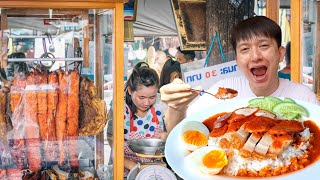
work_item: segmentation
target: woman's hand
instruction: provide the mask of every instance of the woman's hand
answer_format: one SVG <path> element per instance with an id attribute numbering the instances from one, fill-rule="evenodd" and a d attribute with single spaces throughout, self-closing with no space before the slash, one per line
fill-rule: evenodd
<path id="1" fill-rule="evenodd" d="M 137 163 L 131 160 L 124 158 L 124 167 L 130 171 L 134 166 L 136 166 Z"/>
<path id="2" fill-rule="evenodd" d="M 168 133 L 166 132 L 160 132 L 162 133 L 157 133 L 153 136 L 156 138 L 162 139 L 166 139 L 168 135 Z"/>
<path id="3" fill-rule="evenodd" d="M 181 79 L 175 78 L 172 83 L 167 84 L 160 88 L 161 100 L 166 103 L 169 107 L 174 109 L 179 110 L 185 111 L 186 110 L 189 103 L 200 94 L 196 91 L 192 91 L 192 87 L 188 84 L 185 84 Z"/>

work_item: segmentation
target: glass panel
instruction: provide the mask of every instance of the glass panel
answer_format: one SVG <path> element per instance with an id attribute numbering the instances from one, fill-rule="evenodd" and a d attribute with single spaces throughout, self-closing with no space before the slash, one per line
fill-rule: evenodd
<path id="1" fill-rule="evenodd" d="M 103 132 L 106 121 L 106 103 L 103 98 L 103 64 L 107 65 L 105 69 L 111 69 L 111 60 L 113 56 L 113 40 L 109 42 L 109 53 L 103 52 L 108 35 L 112 35 L 112 23 L 106 24 L 106 19 L 113 19 L 113 10 L 101 9 L 32 9 L 6 8 L 1 10 L 1 18 L 0 47 L 1 51 L 0 106 L 0 179 L 6 178 L 11 179 L 22 179 L 22 176 L 30 176 L 40 180 L 40 176 L 61 177 L 76 179 L 81 176 L 91 177 L 106 176 L 108 172 L 104 165 L 109 159 L 103 157 L 110 157 L 110 150 L 104 151 L 105 142 Z M 104 99 L 110 104 L 110 99 L 113 93 L 111 88 Z"/>
<path id="2" fill-rule="evenodd" d="M 127 74 L 130 74 L 134 66 L 139 62 L 147 62 L 150 66 L 156 70 L 159 75 L 166 59 L 166 56 L 175 57 L 177 50 L 178 45 L 179 47 L 179 40 L 177 36 L 173 36 L 169 37 L 168 36 L 164 37 L 135 37 L 133 42 L 125 42 L 125 61 L 127 61 L 128 70 Z M 200 50 L 197 53 L 196 59 L 202 59 L 200 56 Z"/>
<path id="3" fill-rule="evenodd" d="M 112 112 L 113 89 L 113 77 L 112 73 L 114 72 L 113 65 L 114 51 L 113 20 L 114 16 L 113 11 L 108 11 L 103 14 L 100 18 L 100 30 L 102 53 L 103 75 L 104 79 L 103 84 L 103 91 L 104 99 L 106 103 L 108 111 L 107 125 L 104 130 L 104 171 L 108 173 L 104 173 L 104 179 L 112 179 L 113 165 L 113 160 L 114 156 L 112 156 L 112 152 L 113 136 L 112 116 L 113 110 Z"/>
<path id="4" fill-rule="evenodd" d="M 286 52 L 284 60 L 279 64 L 279 70 L 278 75 L 279 77 L 287 79 L 291 79 L 290 64 L 290 46 L 291 42 L 290 29 L 291 11 L 290 7 L 290 1 L 286 0 L 280 0 L 279 19 L 279 24 L 281 28 L 282 32 L 282 46 L 286 47 Z"/>
<path id="5" fill-rule="evenodd" d="M 282 46 L 287 47 L 287 50 L 285 58 L 279 65 L 279 77 L 286 78 L 290 79 L 290 66 L 286 65 L 290 65 L 289 61 L 291 60 L 287 61 L 290 57 L 290 48 L 288 44 L 291 40 L 290 39 L 290 17 L 291 12 L 290 7 L 290 0 L 280 0 L 279 19 L 279 21 L 278 21 L 282 31 Z M 266 16 L 266 0 L 255 0 L 256 7 L 255 10 L 255 14 L 257 15 L 261 15 Z"/>
<path id="6" fill-rule="evenodd" d="M 316 25 L 317 19 L 317 1 L 305 0 L 303 2 L 303 22 L 302 43 L 302 69 L 303 83 L 312 89 L 313 89 L 314 75 L 314 65 L 316 54 L 315 49 L 316 45 L 316 41 L 317 23 Z"/>
<path id="7" fill-rule="evenodd" d="M 266 14 L 266 0 L 255 0 L 255 8 L 254 12 L 256 15 L 265 16 Z"/>

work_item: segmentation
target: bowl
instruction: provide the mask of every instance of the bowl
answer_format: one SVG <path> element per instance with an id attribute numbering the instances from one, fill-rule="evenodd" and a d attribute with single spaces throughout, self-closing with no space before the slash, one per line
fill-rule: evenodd
<path id="1" fill-rule="evenodd" d="M 153 147 L 138 146 L 136 145 L 129 145 L 129 148 L 134 152 L 139 154 L 148 155 L 160 155 L 164 154 L 164 150 L 165 146 Z"/>
<path id="2" fill-rule="evenodd" d="M 165 140 L 164 139 L 150 138 L 142 138 L 144 139 L 139 139 L 131 140 L 127 141 L 129 147 L 133 152 L 141 154 L 154 155 L 159 155 L 164 153 L 165 144 Z"/>
<path id="3" fill-rule="evenodd" d="M 150 147 L 154 147 L 165 146 L 166 139 L 165 141 L 165 139 L 153 138 L 142 138 L 140 139 L 136 139 L 127 141 L 128 144 L 131 145 L 141 146 Z"/>

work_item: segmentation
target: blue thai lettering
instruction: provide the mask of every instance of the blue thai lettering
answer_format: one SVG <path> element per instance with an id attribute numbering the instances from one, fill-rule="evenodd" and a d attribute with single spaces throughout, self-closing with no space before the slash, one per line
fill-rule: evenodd
<path id="1" fill-rule="evenodd" d="M 198 79 L 196 80 L 201 80 L 202 79 L 202 75 L 200 74 L 196 75 L 193 75 Z"/>
<path id="2" fill-rule="evenodd" d="M 187 76 L 186 80 L 187 78 L 187 82 L 192 82 L 196 80 L 201 80 L 202 79 L 202 75 L 200 74 L 194 74 L 196 75 L 188 76 Z"/>
<path id="3" fill-rule="evenodd" d="M 220 70 L 221 75 L 222 74 L 226 74 L 231 73 L 237 71 L 237 65 L 233 65 L 231 66 L 225 67 L 221 69 Z"/>

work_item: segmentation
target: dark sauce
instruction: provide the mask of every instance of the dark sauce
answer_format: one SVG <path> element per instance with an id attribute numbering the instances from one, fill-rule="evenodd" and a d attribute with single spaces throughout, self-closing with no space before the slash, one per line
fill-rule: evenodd
<path id="1" fill-rule="evenodd" d="M 306 120 L 308 121 L 304 121 L 304 125 L 309 128 L 311 133 L 313 133 L 313 137 L 310 142 L 313 147 L 310 152 L 308 159 L 310 160 L 308 165 L 309 165 L 320 159 L 320 129 L 316 124 L 316 123 L 310 120 Z"/>
<path id="2" fill-rule="evenodd" d="M 223 113 L 219 113 L 212 116 L 208 118 L 202 122 L 209 130 L 210 133 L 213 129 L 213 125 L 216 120 L 221 116 L 222 116 L 228 112 L 221 112 Z"/>

